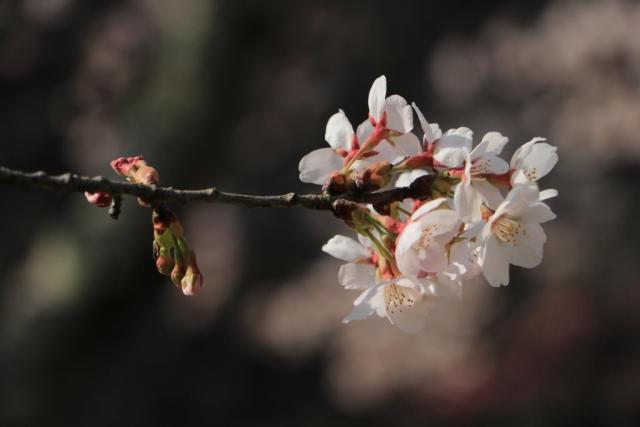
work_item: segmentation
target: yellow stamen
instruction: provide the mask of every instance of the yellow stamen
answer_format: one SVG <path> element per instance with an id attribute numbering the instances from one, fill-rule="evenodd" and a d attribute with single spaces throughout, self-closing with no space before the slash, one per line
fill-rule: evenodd
<path id="1" fill-rule="evenodd" d="M 394 283 L 384 287 L 384 299 L 387 313 L 394 314 L 397 309 L 401 313 L 405 307 L 409 308 L 413 306 L 415 302 L 414 298 L 410 294 L 406 289 Z"/>
<path id="2" fill-rule="evenodd" d="M 517 241 L 518 235 L 525 236 L 527 231 L 517 222 L 503 215 L 494 221 L 492 225 L 492 231 L 501 241 L 514 247 L 517 246 Z"/>

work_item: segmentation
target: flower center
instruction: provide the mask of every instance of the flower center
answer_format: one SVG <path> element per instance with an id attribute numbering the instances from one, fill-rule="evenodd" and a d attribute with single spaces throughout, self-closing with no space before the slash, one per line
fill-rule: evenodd
<path id="1" fill-rule="evenodd" d="M 477 160 L 472 163 L 470 170 L 470 174 L 472 178 L 479 178 L 485 175 L 490 173 L 491 169 L 491 165 L 492 161 L 489 159 L 482 158 Z"/>
<path id="2" fill-rule="evenodd" d="M 512 219 L 508 218 L 503 215 L 494 221 L 492 225 L 492 230 L 495 235 L 504 243 L 512 245 L 513 247 L 517 246 L 517 239 L 518 235 L 525 236 L 527 231 L 518 223 Z"/>
<path id="3" fill-rule="evenodd" d="M 534 182 L 537 181 L 538 177 L 537 169 L 538 168 L 535 167 L 525 170 L 525 174 L 527 178 L 530 182 Z"/>
<path id="4" fill-rule="evenodd" d="M 416 302 L 407 289 L 397 285 L 394 283 L 384 287 L 384 297 L 387 314 L 393 314 L 397 311 L 402 312 L 404 307 L 409 308 Z"/>
<path id="5" fill-rule="evenodd" d="M 433 240 L 433 236 L 436 232 L 438 228 L 437 225 L 430 225 L 422 230 L 420 239 L 415 243 L 414 242 L 413 248 L 418 254 L 419 259 L 424 260 L 427 255 L 426 251 L 429 247 Z"/>

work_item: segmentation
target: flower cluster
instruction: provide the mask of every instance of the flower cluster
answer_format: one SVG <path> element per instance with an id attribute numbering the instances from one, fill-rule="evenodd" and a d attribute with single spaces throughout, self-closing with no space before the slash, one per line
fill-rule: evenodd
<path id="1" fill-rule="evenodd" d="M 153 244 L 153 254 L 158 272 L 170 277 L 175 286 L 181 290 L 184 295 L 193 296 L 201 290 L 203 283 L 203 277 L 197 265 L 195 252 L 190 248 L 184 235 L 184 230 L 177 217 L 173 212 L 163 205 L 153 206 L 152 219 L 154 239 Z M 159 172 L 147 163 L 141 155 L 131 157 L 121 157 L 112 161 L 111 166 L 115 173 L 125 178 L 132 183 L 150 186 L 155 186 L 159 184 Z M 104 207 L 111 206 L 119 211 L 119 203 L 115 203 L 122 198 L 119 194 L 114 197 L 106 192 L 87 193 L 84 194 L 88 202 L 98 207 Z M 139 198 L 138 202 L 140 206 L 151 207 L 149 203 Z M 117 214 L 111 216 L 117 218 Z"/>
<path id="2" fill-rule="evenodd" d="M 369 95 L 369 117 L 354 130 L 342 109 L 327 122 L 325 138 L 330 147 L 316 150 L 304 156 L 299 165 L 300 179 L 304 182 L 322 185 L 325 192 L 332 196 L 378 191 L 391 186 L 413 188 L 418 181 L 429 182 L 429 191 L 418 196 L 382 206 L 348 205 L 347 213 L 339 215 L 357 234 L 357 239 L 336 235 L 323 246 L 323 251 L 347 263 L 339 269 L 339 282 L 345 288 L 362 292 L 354 301 L 353 311 L 344 319 L 345 323 L 366 318 L 376 313 L 406 332 L 416 332 L 424 325 L 427 313 L 446 295 L 460 295 L 465 281 L 482 274 L 492 286 L 508 285 L 509 281 L 509 264 L 531 269 L 541 263 L 546 236 L 540 224 L 553 219 L 555 215 L 544 201 L 557 195 L 557 191 L 550 189 L 539 191 L 538 180 L 548 174 L 557 162 L 556 148 L 537 137 L 517 148 L 509 163 L 499 156 L 509 139 L 498 132 L 488 132 L 474 147 L 472 129 L 461 127 L 442 132 L 437 124 L 428 122 L 415 104 L 410 105 L 399 95 L 386 96 L 386 79 L 383 75 L 373 82 Z M 414 110 L 422 130 L 422 144 L 414 132 Z"/>

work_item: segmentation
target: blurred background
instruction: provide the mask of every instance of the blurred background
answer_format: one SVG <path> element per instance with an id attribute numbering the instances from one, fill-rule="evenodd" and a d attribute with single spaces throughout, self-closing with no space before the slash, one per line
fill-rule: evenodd
<path id="1" fill-rule="evenodd" d="M 640 423 L 640 287 L 637 213 L 640 207 L 640 3 L 633 1 L 353 1 L 132 0 L 128 1 L 25 0 L 0 2 L 0 164 L 13 168 L 114 176 L 108 162 L 121 155 L 142 155 L 159 170 L 163 184 L 186 188 L 215 185 L 230 191 L 266 194 L 318 190 L 297 181 L 297 162 L 307 152 L 322 146 L 326 119 L 341 107 L 355 124 L 366 118 L 368 90 L 375 77 L 386 73 L 390 90 L 418 103 L 429 120 L 445 128 L 467 125 L 479 135 L 496 129 L 511 137 L 507 155 L 533 136 L 546 136 L 559 147 L 560 163 L 540 184 L 559 189 L 560 197 L 549 202 L 559 218 L 545 227 L 549 237 L 542 266 L 532 270 L 512 268 L 510 286 L 494 290 L 481 280 L 468 284 L 463 300 L 443 303 L 434 311 L 424 332 L 410 337 L 379 319 L 344 326 L 340 322 L 357 294 L 338 287 L 338 263 L 319 249 L 334 234 L 349 231 L 328 213 L 299 210 L 261 210 L 199 204 L 176 208 L 205 276 L 205 288 L 199 297 L 186 298 L 154 270 L 150 213 L 128 198 L 116 223 L 77 194 L 57 195 L 0 186 L 0 426 L 140 425 L 327 426 L 515 426 L 584 425 L 631 426 Z"/>

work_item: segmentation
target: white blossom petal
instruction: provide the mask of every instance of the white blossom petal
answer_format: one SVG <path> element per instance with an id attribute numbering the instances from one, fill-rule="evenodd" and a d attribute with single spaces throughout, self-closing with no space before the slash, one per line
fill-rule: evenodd
<path id="1" fill-rule="evenodd" d="M 356 133 L 357 137 L 360 144 L 363 144 L 369 136 L 373 130 L 373 127 L 370 121 L 368 119 L 359 124 L 356 131 Z"/>
<path id="2" fill-rule="evenodd" d="M 430 231 L 430 236 L 435 237 L 448 233 L 457 228 L 459 224 L 459 218 L 455 211 L 450 209 L 438 209 L 440 210 L 435 210 L 425 215 L 421 215 L 417 221 L 423 229 L 432 225 L 435 228 Z"/>
<path id="3" fill-rule="evenodd" d="M 416 222 L 410 222 L 404 229 L 400 235 L 396 247 L 396 257 L 404 252 L 411 250 L 411 247 L 421 238 L 422 234 L 422 229 L 420 223 Z"/>
<path id="4" fill-rule="evenodd" d="M 347 289 L 366 289 L 375 285 L 376 285 L 375 274 L 375 268 L 372 264 L 352 262 L 345 264 L 340 267 L 338 276 L 340 285 Z"/>
<path id="5" fill-rule="evenodd" d="M 411 103 L 419 119 L 424 134 L 423 141 L 429 144 L 433 143 L 442 136 L 442 131 L 437 123 L 428 123 L 425 117 L 415 103 Z"/>
<path id="6" fill-rule="evenodd" d="M 541 202 L 533 204 L 529 206 L 520 214 L 518 218 L 518 222 L 522 224 L 537 223 L 542 223 L 547 222 L 556 218 L 556 216 L 546 204 Z"/>
<path id="7" fill-rule="evenodd" d="M 414 156 L 422 153 L 422 148 L 418 138 L 412 133 L 410 132 L 403 135 L 391 138 L 391 140 L 393 143 L 393 149 L 396 155 L 391 163 L 395 163 L 405 158 Z"/>
<path id="8" fill-rule="evenodd" d="M 505 245 L 505 253 L 508 257 L 510 263 L 519 266 L 527 268 L 532 268 L 537 266 L 541 263 L 543 255 L 543 246 L 546 240 L 546 236 L 542 228 L 539 224 L 528 224 L 523 226 L 524 233 L 520 233 L 515 236 L 515 243 L 509 245 Z"/>
<path id="9" fill-rule="evenodd" d="M 497 287 L 502 285 L 506 286 L 509 282 L 509 262 L 503 251 L 503 249 L 496 236 L 490 235 L 483 247 L 480 258 L 480 262 L 484 276 L 491 286 Z"/>
<path id="10" fill-rule="evenodd" d="M 485 153 L 493 155 L 499 155 L 506 144 L 510 140 L 505 136 L 498 132 L 493 131 L 485 134 L 482 139 L 481 144 L 486 143 Z"/>
<path id="11" fill-rule="evenodd" d="M 449 252 L 449 262 L 452 267 L 454 267 L 458 274 L 462 275 L 466 273 L 468 269 L 468 265 L 470 262 L 470 253 L 473 248 L 470 244 L 469 240 L 463 240 L 457 241 L 451 245 Z"/>
<path id="12" fill-rule="evenodd" d="M 411 219 L 414 221 L 418 220 L 419 218 L 428 213 L 439 207 L 446 202 L 446 198 L 441 197 L 427 202 L 425 203 L 412 214 Z"/>
<path id="13" fill-rule="evenodd" d="M 554 189 L 546 189 L 539 192 L 539 200 L 542 201 L 552 198 L 557 197 L 558 195 L 558 190 Z"/>
<path id="14" fill-rule="evenodd" d="M 351 313 L 342 320 L 343 323 L 349 323 L 355 320 L 362 320 L 368 318 L 373 314 L 384 308 L 383 284 L 378 286 L 370 287 L 360 294 L 353 303 L 354 307 Z"/>
<path id="15" fill-rule="evenodd" d="M 343 163 L 343 159 L 331 148 L 321 148 L 313 151 L 304 156 L 299 163 L 300 181 L 307 183 L 311 183 L 321 185 L 325 184 L 332 172 L 342 169 Z"/>
<path id="16" fill-rule="evenodd" d="M 522 169 L 528 181 L 534 182 L 548 174 L 558 161 L 557 148 L 545 142 L 547 138 L 536 137 L 519 148 L 512 157 L 510 165 L 512 169 Z M 523 181 L 521 177 L 517 183 Z M 515 177 L 511 179 L 513 183 Z"/>
<path id="17" fill-rule="evenodd" d="M 546 138 L 542 137 L 535 137 L 529 141 L 518 148 L 514 153 L 511 159 L 510 165 L 511 169 L 517 169 L 522 167 L 521 163 L 526 157 L 535 143 L 546 141 Z"/>
<path id="18" fill-rule="evenodd" d="M 413 103 L 411 104 L 417 115 L 422 128 L 423 132 L 426 132 L 429 124 L 425 117 L 421 111 L 418 107 L 415 102 L 411 102 Z"/>
<path id="19" fill-rule="evenodd" d="M 500 205 L 504 199 L 499 189 L 487 181 L 481 180 L 472 181 L 472 185 L 476 191 L 480 194 L 484 202 L 488 207 L 492 209 L 496 209 Z"/>
<path id="20" fill-rule="evenodd" d="M 340 235 L 336 235 L 329 240 L 326 244 L 322 246 L 322 251 L 336 258 L 349 262 L 368 257 L 368 251 L 360 242 L 348 237 Z"/>
<path id="21" fill-rule="evenodd" d="M 503 214 L 507 214 L 512 217 L 518 218 L 529 206 L 539 200 L 539 191 L 536 184 L 529 184 L 527 185 L 520 185 L 513 188 L 507 195 L 504 201 L 496 210 L 493 215 L 493 217 L 497 217 Z"/>
<path id="22" fill-rule="evenodd" d="M 427 241 L 421 243 L 419 242 L 423 237 L 423 225 L 417 222 L 408 225 L 400 236 L 396 249 L 396 260 L 398 267 L 403 274 L 409 277 L 418 277 L 422 272 L 436 273 L 447 267 L 447 257 L 445 247 L 435 239 L 430 237 Z"/>
<path id="23" fill-rule="evenodd" d="M 539 143 L 532 146 L 529 152 L 520 164 L 520 167 L 525 170 L 525 173 L 530 182 L 534 182 L 545 176 L 551 171 L 558 161 L 557 148 L 547 143 Z"/>
<path id="24" fill-rule="evenodd" d="M 499 157 L 495 155 L 491 154 L 486 154 L 480 158 L 473 161 L 473 165 L 474 173 L 483 174 L 502 174 L 506 173 L 509 169 L 509 165 L 506 161 Z"/>
<path id="25" fill-rule="evenodd" d="M 477 190 L 470 182 L 461 182 L 455 188 L 453 201 L 455 210 L 463 221 L 468 222 L 473 222 L 478 221 L 481 217 L 480 209 L 483 201 L 481 194 Z"/>
<path id="26" fill-rule="evenodd" d="M 467 224 L 464 232 L 462 235 L 463 238 L 470 239 L 476 237 L 482 233 L 485 228 L 490 232 L 490 227 L 485 227 L 486 223 L 483 221 L 476 222 Z"/>
<path id="27" fill-rule="evenodd" d="M 367 161 L 372 162 L 387 161 L 392 164 L 404 158 L 397 153 L 396 149 L 388 140 L 383 140 L 378 144 L 374 150 L 377 154 L 366 159 Z"/>
<path id="28" fill-rule="evenodd" d="M 397 283 L 385 286 L 385 299 L 387 315 L 390 322 L 401 330 L 408 333 L 416 333 L 424 327 L 427 316 L 436 304 L 436 299 L 431 295 L 423 293 L 407 279 L 401 279 Z"/>
<path id="29" fill-rule="evenodd" d="M 434 152 L 434 159 L 438 162 L 448 167 L 459 167 L 465 162 L 465 152 L 471 152 L 473 132 L 469 129 L 465 127 L 460 127 L 460 128 L 448 130 L 438 141 Z"/>
<path id="30" fill-rule="evenodd" d="M 333 149 L 339 149 L 350 150 L 354 132 L 352 125 L 342 110 L 338 110 L 340 111 L 331 116 L 326 126 L 325 139 Z"/>
<path id="31" fill-rule="evenodd" d="M 404 98 L 398 95 L 390 95 L 385 101 L 384 110 L 386 113 L 386 128 L 403 134 L 410 132 L 413 128 L 413 113 L 411 107 L 409 106 Z"/>
<path id="32" fill-rule="evenodd" d="M 522 185 L 527 185 L 531 184 L 531 182 L 526 175 L 526 171 L 522 169 L 517 169 L 511 176 L 511 183 L 512 187 L 514 187 Z"/>
<path id="33" fill-rule="evenodd" d="M 375 80 L 370 90 L 369 95 L 368 101 L 369 109 L 370 114 L 378 121 L 381 117 L 384 110 L 387 86 L 386 82 L 386 78 L 383 74 Z"/>

